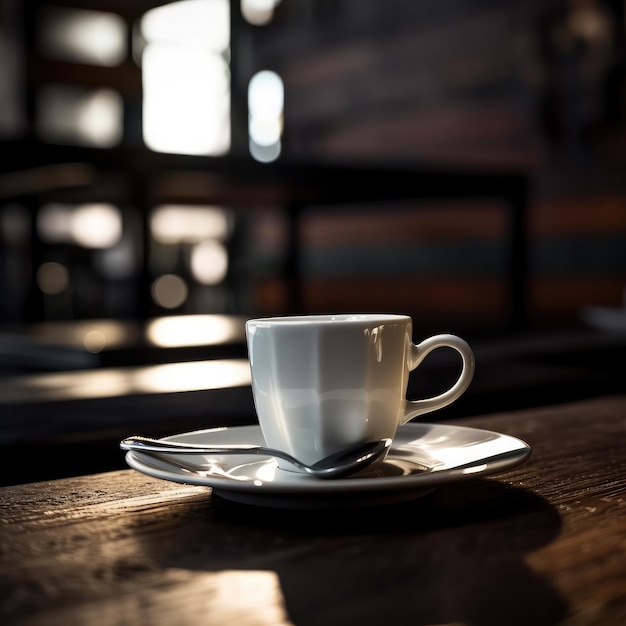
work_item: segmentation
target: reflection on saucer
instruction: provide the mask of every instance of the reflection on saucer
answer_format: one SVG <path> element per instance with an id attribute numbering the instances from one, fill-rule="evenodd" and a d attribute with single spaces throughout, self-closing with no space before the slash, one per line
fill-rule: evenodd
<path id="1" fill-rule="evenodd" d="M 429 471 L 428 467 L 412 460 L 401 458 L 387 458 L 383 463 L 371 469 L 366 470 L 349 477 L 354 480 L 373 478 L 384 478 L 406 476 L 424 473 Z"/>

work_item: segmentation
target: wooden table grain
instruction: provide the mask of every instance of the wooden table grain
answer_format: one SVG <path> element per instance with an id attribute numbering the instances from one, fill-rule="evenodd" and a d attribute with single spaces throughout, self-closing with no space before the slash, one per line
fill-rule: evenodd
<path id="1" fill-rule="evenodd" d="M 626 397 L 606 397 L 555 406 L 465 419 L 462 424 L 491 429 L 521 437 L 534 447 L 528 463 L 505 474 L 442 487 L 426 497 L 397 505 L 337 512 L 268 509 L 232 503 L 214 496 L 209 488 L 184 486 L 153 479 L 129 470 L 0 488 L 0 623 L 7 625 L 197 625 L 206 624 L 267 625 L 433 624 L 464 625 L 626 625 Z"/>

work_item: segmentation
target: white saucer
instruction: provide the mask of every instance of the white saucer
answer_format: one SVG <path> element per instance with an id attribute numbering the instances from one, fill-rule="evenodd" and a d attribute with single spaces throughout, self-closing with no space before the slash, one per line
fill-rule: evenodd
<path id="1" fill-rule="evenodd" d="M 410 423 L 399 428 L 387 458 L 382 465 L 343 479 L 323 480 L 308 475 L 279 469 L 274 458 L 255 455 L 227 456 L 169 455 L 207 465 L 201 472 L 185 470 L 138 452 L 127 452 L 126 459 L 129 466 L 150 476 L 179 483 L 212 487 L 215 494 L 227 499 L 254 505 L 295 508 L 317 508 L 374 505 L 414 499 L 443 484 L 505 471 L 525 461 L 532 451 L 529 445 L 514 437 L 486 430 L 443 424 Z M 207 445 L 226 444 L 265 444 L 259 425 L 202 430 L 170 436 L 165 440 Z"/>

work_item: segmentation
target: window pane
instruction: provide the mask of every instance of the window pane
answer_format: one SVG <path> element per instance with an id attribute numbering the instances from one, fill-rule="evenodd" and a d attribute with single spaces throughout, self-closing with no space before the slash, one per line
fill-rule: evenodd
<path id="1" fill-rule="evenodd" d="M 41 51 L 50 57 L 66 61 L 106 66 L 117 66 L 125 59 L 127 53 L 126 34 L 126 25 L 122 18 L 112 13 L 96 11 L 69 9 L 57 7 L 41 9 L 38 22 L 38 41 Z"/>
<path id="2" fill-rule="evenodd" d="M 44 141 L 102 147 L 113 147 L 121 142 L 123 134 L 123 103 L 120 94 L 111 89 L 105 88 L 94 90 L 87 90 L 77 87 L 50 85 L 41 89 L 37 96 L 37 132 Z"/>
<path id="3" fill-rule="evenodd" d="M 230 42 L 230 25 L 229 2 L 225 0 L 185 0 L 158 7 L 145 14 L 141 21 L 141 33 L 146 42 L 141 59 L 143 87 L 143 135 L 146 145 L 155 151 L 196 155 L 222 155 L 230 149 L 230 72 L 227 60 Z"/>

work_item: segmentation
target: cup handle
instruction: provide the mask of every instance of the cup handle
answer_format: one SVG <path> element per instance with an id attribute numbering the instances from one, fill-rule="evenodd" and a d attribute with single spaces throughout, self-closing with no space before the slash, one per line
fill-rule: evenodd
<path id="1" fill-rule="evenodd" d="M 450 347 L 454 349 L 462 356 L 462 371 L 457 381 L 450 389 L 439 395 L 429 398 L 412 401 L 407 401 L 403 418 L 400 423 L 403 424 L 415 417 L 444 407 L 457 400 L 467 389 L 474 375 L 475 365 L 474 355 L 468 343 L 459 337 L 451 334 L 440 334 L 428 338 L 418 344 L 411 344 L 409 367 L 410 371 L 416 369 L 430 352 L 441 347 Z"/>

